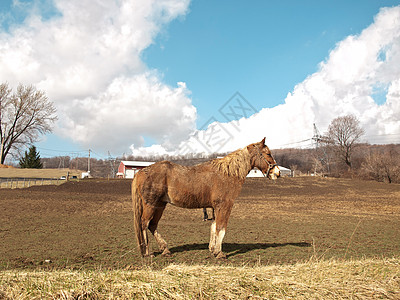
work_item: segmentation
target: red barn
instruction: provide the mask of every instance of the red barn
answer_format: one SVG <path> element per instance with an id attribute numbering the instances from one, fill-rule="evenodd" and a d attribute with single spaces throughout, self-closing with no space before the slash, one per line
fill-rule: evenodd
<path id="1" fill-rule="evenodd" d="M 154 162 L 134 161 L 121 161 L 121 162 L 118 168 L 117 178 L 133 178 L 136 173 L 140 170 L 152 164 L 154 164 Z"/>

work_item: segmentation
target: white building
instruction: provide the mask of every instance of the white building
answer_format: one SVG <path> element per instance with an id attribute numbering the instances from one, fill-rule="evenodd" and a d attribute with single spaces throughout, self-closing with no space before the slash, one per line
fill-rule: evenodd
<path id="1" fill-rule="evenodd" d="M 264 177 L 263 173 L 259 170 L 259 169 L 255 168 L 251 170 L 247 176 L 248 177 Z M 292 173 L 290 169 L 280 166 L 277 167 L 280 169 L 280 174 L 282 177 L 285 176 L 291 176 Z"/>

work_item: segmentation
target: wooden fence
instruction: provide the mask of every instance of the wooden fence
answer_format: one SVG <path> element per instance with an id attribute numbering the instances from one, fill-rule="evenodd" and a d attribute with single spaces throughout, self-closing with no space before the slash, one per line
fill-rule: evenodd
<path id="1" fill-rule="evenodd" d="M 0 178 L 0 188 L 6 188 L 10 189 L 21 188 L 27 188 L 32 186 L 43 185 L 58 185 L 63 183 L 66 182 L 66 179 L 54 178 Z"/>

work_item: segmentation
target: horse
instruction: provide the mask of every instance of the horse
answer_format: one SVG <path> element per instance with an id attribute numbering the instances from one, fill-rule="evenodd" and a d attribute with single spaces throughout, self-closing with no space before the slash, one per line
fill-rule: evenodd
<path id="1" fill-rule="evenodd" d="M 211 226 L 209 248 L 210 253 L 217 258 L 227 258 L 222 251 L 222 243 L 226 230 L 228 221 L 234 201 L 239 194 L 248 173 L 255 167 L 261 170 L 264 176 L 274 180 L 280 176 L 280 171 L 269 149 L 265 144 L 265 138 L 260 142 L 251 144 L 235 151 L 222 158 L 218 158 L 204 163 L 189 167 L 180 165 L 167 161 L 158 162 L 147 167 L 135 174 L 132 183 L 132 197 L 134 216 L 134 224 L 137 241 L 140 252 L 143 257 L 150 256 L 147 228 L 152 233 L 160 249 L 162 257 L 171 255 L 166 242 L 158 232 L 157 226 L 168 203 L 183 208 L 213 208 L 215 212 L 215 219 Z"/>

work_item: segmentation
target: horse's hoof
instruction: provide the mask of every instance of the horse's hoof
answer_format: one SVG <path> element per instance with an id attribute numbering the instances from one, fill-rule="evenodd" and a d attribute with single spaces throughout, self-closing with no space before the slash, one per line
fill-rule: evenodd
<path id="1" fill-rule="evenodd" d="M 227 259 L 227 257 L 222 251 L 220 252 L 216 255 L 217 260 L 218 259 Z"/>
<path id="2" fill-rule="evenodd" d="M 164 257 L 171 257 L 171 252 L 167 249 L 165 249 L 162 253 L 161 255 Z"/>
<path id="3" fill-rule="evenodd" d="M 145 254 L 141 256 L 144 258 L 154 258 L 154 254 L 153 253 L 151 254 Z"/>

